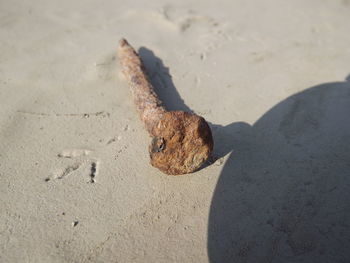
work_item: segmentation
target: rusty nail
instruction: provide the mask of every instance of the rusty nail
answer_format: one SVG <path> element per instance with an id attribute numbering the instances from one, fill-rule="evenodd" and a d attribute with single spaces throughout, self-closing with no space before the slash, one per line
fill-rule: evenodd
<path id="1" fill-rule="evenodd" d="M 166 174 L 176 175 L 190 173 L 199 169 L 209 157 L 213 147 L 213 140 L 210 128 L 204 118 L 194 114 L 182 111 L 166 111 L 166 110 L 157 96 L 146 74 L 142 60 L 130 44 L 125 39 L 121 39 L 119 44 L 118 53 L 121 65 L 122 71 L 127 81 L 140 117 L 149 133 L 152 137 L 152 141 L 149 149 L 151 164 Z"/>

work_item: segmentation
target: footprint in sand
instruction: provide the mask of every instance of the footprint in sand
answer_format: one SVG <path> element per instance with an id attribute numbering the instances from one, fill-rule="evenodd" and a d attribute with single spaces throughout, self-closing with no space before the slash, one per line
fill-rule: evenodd
<path id="1" fill-rule="evenodd" d="M 53 172 L 52 176 L 45 178 L 45 182 L 48 182 L 54 179 L 55 181 L 56 179 L 60 180 L 72 175 L 80 169 L 85 167 L 85 170 L 88 170 L 88 183 L 96 183 L 96 176 L 98 175 L 100 162 L 93 158 L 86 158 L 86 156 L 90 155 L 93 151 L 86 149 L 66 149 L 62 151 L 57 155 L 58 158 L 75 159 L 75 162 L 68 165 L 63 169 L 60 169 L 54 172 Z"/>

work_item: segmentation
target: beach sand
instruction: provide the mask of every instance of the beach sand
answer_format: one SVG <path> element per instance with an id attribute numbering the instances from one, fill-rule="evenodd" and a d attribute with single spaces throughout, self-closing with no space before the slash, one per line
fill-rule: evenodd
<path id="1" fill-rule="evenodd" d="M 33 1 L 3 0 L 0 7 L 0 262 L 349 262 L 350 232 L 349 126 L 350 84 L 346 79 L 350 72 L 350 0 L 184 1 L 67 1 Z M 119 62 L 116 54 L 118 42 L 123 36 L 139 51 L 157 93 L 169 110 L 188 110 L 203 116 L 212 126 L 215 144 L 212 163 L 196 173 L 179 176 L 164 175 L 149 164 L 148 149 L 150 139 L 137 115 L 128 87 L 119 74 Z"/>

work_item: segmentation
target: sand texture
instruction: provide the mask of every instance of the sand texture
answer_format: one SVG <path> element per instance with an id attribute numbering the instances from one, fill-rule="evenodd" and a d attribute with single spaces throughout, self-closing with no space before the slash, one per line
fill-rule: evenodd
<path id="1" fill-rule="evenodd" d="M 86 0 L 34 1 L 2 0 L 0 7 L 0 262 L 204 262 L 271 263 L 350 262 L 350 0 L 309 0 L 159 1 L 96 1 Z M 121 77 L 117 53 L 118 42 L 124 36 L 139 52 L 155 90 L 168 110 L 183 110 L 201 115 L 208 121 L 213 133 L 214 149 L 211 161 L 203 169 L 189 175 L 167 176 L 149 164 L 148 148 L 150 138 L 139 118 L 126 82 Z"/>

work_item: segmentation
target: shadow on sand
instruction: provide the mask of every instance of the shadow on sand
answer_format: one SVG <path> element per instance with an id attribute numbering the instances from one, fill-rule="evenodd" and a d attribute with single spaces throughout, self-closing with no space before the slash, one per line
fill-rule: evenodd
<path id="1" fill-rule="evenodd" d="M 296 94 L 279 103 L 266 113 L 252 126 L 238 133 L 234 123 L 224 128 L 221 136 L 216 136 L 216 140 L 222 143 L 229 141 L 233 142 L 233 151 L 225 164 L 218 181 L 211 204 L 208 231 L 208 249 L 210 262 L 350 262 L 350 85 L 349 81 L 318 85 Z"/>
<path id="2" fill-rule="evenodd" d="M 211 124 L 215 142 L 214 155 L 220 157 L 232 151 L 221 172 L 211 203 L 208 230 L 208 253 L 210 262 L 333 262 L 350 262 L 350 85 L 349 78 L 344 82 L 328 83 L 316 86 L 294 95 L 279 103 L 266 113 L 252 126 L 245 123 L 235 123 L 225 126 Z M 151 80 L 159 97 L 166 102 L 169 110 L 183 110 L 191 112 L 177 93 L 168 70 L 159 59 L 149 49 L 141 48 L 139 52 L 147 68 L 154 72 Z"/>

